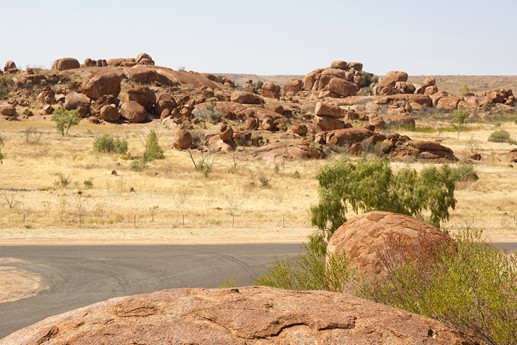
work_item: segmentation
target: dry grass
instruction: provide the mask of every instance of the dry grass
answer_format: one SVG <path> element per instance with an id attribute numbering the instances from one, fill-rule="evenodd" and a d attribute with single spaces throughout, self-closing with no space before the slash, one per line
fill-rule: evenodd
<path id="1" fill-rule="evenodd" d="M 101 242 L 105 241 L 172 242 L 270 242 L 303 241 L 312 230 L 308 214 L 309 206 L 317 201 L 317 182 L 314 175 L 327 161 L 267 162 L 246 160 L 246 151 L 238 153 L 235 170 L 232 157 L 224 154 L 217 155 L 212 174 L 207 178 L 195 170 L 188 154 L 170 148 L 176 128 L 161 127 L 157 129 L 166 159 L 151 162 L 143 171 L 132 171 L 128 157 L 93 152 L 94 136 L 110 133 L 128 139 L 130 156 L 134 157 L 143 154 L 142 136 L 150 129 L 159 127 L 156 123 L 144 125 L 92 125 L 84 122 L 70 130 L 71 137 L 63 137 L 57 133 L 50 121 L 40 120 L 28 122 L 3 122 L 0 134 L 5 140 L 4 163 L 0 168 L 2 178 L 0 182 L 0 240 L 20 242 L 48 240 L 57 241 Z M 456 133 L 405 133 L 414 138 L 440 141 L 454 149 L 458 157 L 465 158 L 475 145 L 484 158 L 476 167 L 481 180 L 461 186 L 457 192 L 458 205 L 445 229 L 454 230 L 466 225 L 485 229 L 488 235 L 503 239 L 515 240 L 517 209 L 517 173 L 501 155 L 512 147 L 508 144 L 488 143 L 487 138 L 495 127 L 490 124 L 476 124 L 475 129 L 462 133 L 458 141 Z M 26 144 L 23 132 L 30 125 L 44 133 L 37 145 Z M 517 126 L 511 122 L 501 126 L 517 139 Z M 59 183 L 61 177 L 70 180 L 67 187 Z M 12 209 L 5 198 L 18 202 Z M 261 179 L 267 178 L 269 185 L 264 189 Z M 117 176 L 112 175 L 112 170 L 117 170 Z M 194 151 L 195 158 L 201 155 Z M 419 124 L 426 125 L 422 119 Z"/>

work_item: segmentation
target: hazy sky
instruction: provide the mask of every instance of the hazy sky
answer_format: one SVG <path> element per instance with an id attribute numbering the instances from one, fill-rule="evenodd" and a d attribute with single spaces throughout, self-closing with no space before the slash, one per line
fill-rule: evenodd
<path id="1" fill-rule="evenodd" d="M 423 1 L 415 0 L 295 1 L 273 0 L 250 1 L 240 0 L 199 1 L 131 0 L 120 1 L 98 0 L 17 0 L 2 2 L 0 26 L 0 64 L 11 58 L 20 68 L 42 66 L 49 67 L 54 59 L 66 56 L 76 57 L 81 63 L 86 58 L 134 57 L 141 52 L 148 52 L 159 65 L 175 68 L 183 66 L 190 70 L 206 72 L 269 74 L 305 74 L 316 68 L 327 66 L 333 60 L 358 61 L 364 63 L 364 69 L 377 74 L 383 74 L 390 70 L 403 70 L 412 75 L 441 75 L 456 74 L 479 75 L 517 75 L 517 0 L 472 1 L 462 0 L 447 0 Z"/>

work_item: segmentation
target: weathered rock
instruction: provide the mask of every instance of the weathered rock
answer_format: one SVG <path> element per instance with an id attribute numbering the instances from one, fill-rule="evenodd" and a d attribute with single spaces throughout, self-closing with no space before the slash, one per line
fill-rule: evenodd
<path id="1" fill-rule="evenodd" d="M 233 344 L 237 345 L 282 344 L 385 344 L 472 345 L 480 343 L 463 335 L 438 321 L 353 296 L 349 294 L 323 291 L 293 291 L 263 287 L 240 287 L 229 289 L 182 289 L 164 290 L 146 294 L 116 298 L 49 318 L 14 333 L 0 341 L 0 345 L 67 344 L 187 344 L 212 345 Z"/>
<path id="2" fill-rule="evenodd" d="M 298 140 L 284 140 L 282 141 L 273 143 L 266 145 L 255 151 L 254 156 L 255 159 L 260 159 L 268 161 L 275 161 L 279 159 L 286 160 L 320 159 L 326 157 L 322 149 L 310 144 L 307 142 L 301 142 Z"/>
<path id="3" fill-rule="evenodd" d="M 230 152 L 234 151 L 234 150 L 233 146 L 229 143 L 222 140 L 220 136 L 217 134 L 215 135 L 207 136 L 205 140 L 205 146 L 212 152 L 220 151 L 221 152 Z"/>
<path id="4" fill-rule="evenodd" d="M 101 97 L 105 95 L 111 95 L 115 97 L 119 95 L 121 88 L 121 76 L 117 73 L 109 70 L 101 71 L 93 75 L 88 79 L 84 80 L 81 86 L 82 92 L 92 99 L 96 99 Z"/>
<path id="5" fill-rule="evenodd" d="M 101 119 L 107 122 L 116 122 L 120 119 L 121 115 L 117 107 L 113 104 L 109 104 L 101 107 L 100 111 L 100 115 Z"/>
<path id="6" fill-rule="evenodd" d="M 387 73 L 386 77 L 394 80 L 397 82 L 407 82 L 408 78 L 408 74 L 406 72 L 398 71 L 391 71 Z"/>
<path id="7" fill-rule="evenodd" d="M 375 135 L 374 132 L 365 128 L 347 128 L 328 132 L 325 139 L 326 143 L 330 145 L 345 146 L 350 146 L 356 143 L 359 143 Z"/>
<path id="8" fill-rule="evenodd" d="M 263 100 L 258 96 L 250 92 L 242 91 L 234 91 L 231 95 L 231 102 L 233 102 L 243 104 L 259 104 L 263 103 Z"/>
<path id="9" fill-rule="evenodd" d="M 243 128 L 244 126 L 244 130 L 249 131 L 257 129 L 259 125 L 259 123 L 257 119 L 253 117 L 249 117 L 244 121 Z"/>
<path id="10" fill-rule="evenodd" d="M 0 102 L 0 115 L 10 117 L 16 117 L 17 115 L 16 107 L 8 103 L 2 102 Z"/>
<path id="11" fill-rule="evenodd" d="M 318 116 L 323 116 L 330 117 L 339 118 L 343 117 L 343 113 L 340 107 L 337 106 L 332 104 L 321 102 L 317 102 L 315 108 L 315 115 Z"/>
<path id="12" fill-rule="evenodd" d="M 299 93 L 303 88 L 303 81 L 298 79 L 297 79 L 289 81 L 287 84 L 284 85 L 283 90 L 283 94 L 286 96 L 293 96 Z"/>
<path id="13" fill-rule="evenodd" d="M 300 136 L 306 136 L 308 132 L 308 129 L 306 125 L 304 124 L 296 124 L 291 127 L 291 132 Z"/>
<path id="14" fill-rule="evenodd" d="M 363 64 L 359 62 L 348 62 L 348 64 L 347 64 L 349 69 L 355 69 L 353 70 L 357 71 L 361 72 L 363 68 Z"/>
<path id="15" fill-rule="evenodd" d="M 332 62 L 331 61 L 330 68 L 335 69 L 348 70 L 349 68 L 348 63 L 344 61 L 337 60 Z"/>
<path id="16" fill-rule="evenodd" d="M 441 98 L 437 101 L 436 108 L 439 110 L 447 111 L 451 111 L 456 110 L 461 99 L 459 97 L 453 96 L 446 96 Z"/>
<path id="17" fill-rule="evenodd" d="M 345 122 L 335 118 L 324 116 L 314 116 L 314 124 L 315 124 L 320 127 L 322 131 L 331 131 L 346 128 L 344 127 L 348 128 L 353 127 L 349 124 L 345 124 Z"/>
<path id="18" fill-rule="evenodd" d="M 154 105 L 156 101 L 156 97 L 155 92 L 147 87 L 138 87 L 132 88 L 127 90 L 125 94 L 123 95 L 122 100 L 123 102 L 134 101 L 138 103 L 144 107 L 148 113 L 154 113 Z"/>
<path id="19" fill-rule="evenodd" d="M 134 58 L 115 58 L 107 60 L 107 65 L 110 66 L 116 67 L 121 66 L 134 66 L 136 62 Z"/>
<path id="20" fill-rule="evenodd" d="M 138 65 L 132 67 L 124 68 L 124 74 L 128 79 L 138 83 L 147 84 L 153 83 L 158 81 L 159 77 L 157 72 L 155 68 L 147 66 Z"/>
<path id="21" fill-rule="evenodd" d="M 181 150 L 190 149 L 192 145 L 193 141 L 192 136 L 190 132 L 182 128 L 181 129 L 177 131 L 174 137 L 173 143 L 173 147 L 176 149 Z"/>
<path id="22" fill-rule="evenodd" d="M 169 110 L 169 114 L 174 108 L 176 108 L 177 104 L 175 100 L 172 96 L 172 95 L 166 93 L 162 93 L 156 96 L 155 110 L 157 114 L 162 114 L 164 110 Z"/>
<path id="23" fill-rule="evenodd" d="M 428 77 L 426 77 L 423 82 L 422 86 L 424 89 L 428 87 L 435 86 L 436 84 L 436 78 L 432 76 Z"/>
<path id="24" fill-rule="evenodd" d="M 343 97 L 347 97 L 356 95 L 357 91 L 358 88 L 357 88 L 356 84 L 347 81 L 339 78 L 331 78 L 328 84 L 328 90 L 333 93 Z"/>
<path id="25" fill-rule="evenodd" d="M 407 82 L 408 78 L 407 73 L 399 71 L 389 71 L 385 77 L 380 80 L 376 87 L 375 91 L 377 95 L 392 95 L 397 93 L 396 86 L 397 82 Z"/>
<path id="26" fill-rule="evenodd" d="M 434 161 L 442 161 L 453 162 L 458 160 L 451 149 L 436 142 L 426 141 L 408 141 L 396 145 L 390 156 L 396 158 L 405 158 L 409 157 L 413 159 L 420 159 Z"/>
<path id="27" fill-rule="evenodd" d="M 74 58 L 68 58 L 62 58 L 54 61 L 53 66 L 52 64 L 52 69 L 60 70 L 60 71 L 73 69 L 80 68 L 80 64 L 78 60 Z"/>
<path id="28" fill-rule="evenodd" d="M 89 107 L 91 102 L 90 98 L 84 94 L 73 91 L 71 92 L 70 92 L 65 96 L 64 105 L 63 105 L 66 110 L 76 110 L 82 107 Z"/>
<path id="29" fill-rule="evenodd" d="M 220 139 L 227 143 L 233 143 L 233 138 L 234 132 L 232 127 L 225 124 L 222 124 L 220 128 L 219 135 Z"/>
<path id="30" fill-rule="evenodd" d="M 396 114 L 392 115 L 384 116 L 384 120 L 386 124 L 386 125 L 391 126 L 398 127 L 402 127 L 410 129 L 414 129 L 415 127 L 415 120 L 412 116 L 405 114 Z"/>
<path id="31" fill-rule="evenodd" d="M 335 231 L 330 240 L 326 252 L 331 254 L 340 253 L 345 253 L 352 268 L 369 280 L 377 280 L 385 278 L 388 270 L 387 265 L 392 264 L 397 265 L 407 259 L 416 259 L 419 255 L 421 260 L 426 255 L 430 255 L 433 249 L 450 243 L 451 239 L 448 235 L 433 226 L 409 216 L 388 212 L 374 211 L 362 215 L 348 221 Z"/>
<path id="32" fill-rule="evenodd" d="M 261 94 L 264 97 L 276 99 L 280 99 L 280 93 L 281 87 L 271 82 L 267 82 L 263 84 Z"/>
<path id="33" fill-rule="evenodd" d="M 374 127 L 376 131 L 382 130 L 386 128 L 386 124 L 382 116 L 377 116 L 375 117 L 374 117 L 369 120 L 369 124 L 373 126 Z"/>
<path id="34" fill-rule="evenodd" d="M 134 101 L 129 101 L 122 104 L 121 109 L 121 114 L 131 123 L 140 123 L 144 122 L 148 119 L 149 115 L 146 111 L 144 107 L 138 103 Z"/>
<path id="35" fill-rule="evenodd" d="M 19 71 L 14 61 L 10 60 L 9 60 L 5 63 L 4 67 L 4 71 L 7 73 L 16 73 Z"/>
<path id="36" fill-rule="evenodd" d="M 396 94 L 394 95 L 377 96 L 374 101 L 378 104 L 387 105 L 392 104 L 398 102 L 403 102 L 416 103 L 426 107 L 433 107 L 433 101 L 431 97 L 425 95 L 413 94 Z"/>
<path id="37" fill-rule="evenodd" d="M 135 60 L 137 64 L 144 65 L 155 65 L 155 63 L 151 56 L 149 54 L 145 53 L 140 53 L 136 58 Z"/>

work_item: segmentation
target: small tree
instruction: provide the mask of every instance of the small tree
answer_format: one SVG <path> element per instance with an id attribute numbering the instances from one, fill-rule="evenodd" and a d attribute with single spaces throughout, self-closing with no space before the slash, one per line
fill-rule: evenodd
<path id="1" fill-rule="evenodd" d="M 149 134 L 147 135 L 146 139 L 144 157 L 143 155 L 144 161 L 148 162 L 159 159 L 163 159 L 165 158 L 163 150 L 159 144 L 158 138 L 157 134 L 155 130 L 151 130 Z"/>
<path id="2" fill-rule="evenodd" d="M 321 232 L 311 237 L 311 241 L 322 242 L 323 246 L 337 228 L 347 221 L 346 214 L 350 208 L 354 212 L 368 212 L 374 210 L 389 211 L 413 216 L 421 219 L 426 218 L 432 225 L 439 226 L 440 222 L 449 218 L 449 208 L 454 208 L 456 203 L 454 195 L 456 176 L 447 164 L 439 168 L 434 166 L 426 167 L 419 173 L 408 167 L 402 169 L 396 174 L 392 171 L 388 160 L 375 157 L 368 158 L 364 157 L 357 162 L 347 159 L 338 160 L 333 164 L 325 167 L 316 175 L 320 185 L 319 192 L 319 203 L 310 209 L 312 224 L 318 227 Z"/>
<path id="3" fill-rule="evenodd" d="M 56 127 L 60 133 L 64 136 L 68 135 L 68 132 L 71 126 L 79 124 L 80 120 L 79 115 L 77 110 L 66 110 L 62 108 L 57 108 L 52 115 L 51 120 L 56 123 Z"/>
<path id="4" fill-rule="evenodd" d="M 469 114 L 469 113 L 464 111 L 458 110 L 457 109 L 451 121 L 451 124 L 455 131 L 457 131 L 458 135 L 458 141 L 459 139 L 460 133 L 466 128 L 467 118 L 468 120 Z"/>

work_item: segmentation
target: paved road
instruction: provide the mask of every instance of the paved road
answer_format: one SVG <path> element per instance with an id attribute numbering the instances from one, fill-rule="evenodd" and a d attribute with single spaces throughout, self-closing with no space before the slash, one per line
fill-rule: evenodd
<path id="1" fill-rule="evenodd" d="M 50 316 L 114 297 L 178 287 L 215 287 L 227 278 L 235 280 L 239 285 L 249 285 L 252 277 L 262 272 L 279 257 L 296 255 L 302 251 L 301 246 L 294 244 L 248 244 L 244 245 L 224 245 L 102 246 L 0 246 L 0 257 L 25 259 L 29 264 L 18 263 L 10 265 L 42 274 L 44 278 L 43 283 L 49 286 L 48 290 L 32 297 L 14 302 L 0 304 L 0 339 L 17 330 Z"/>

